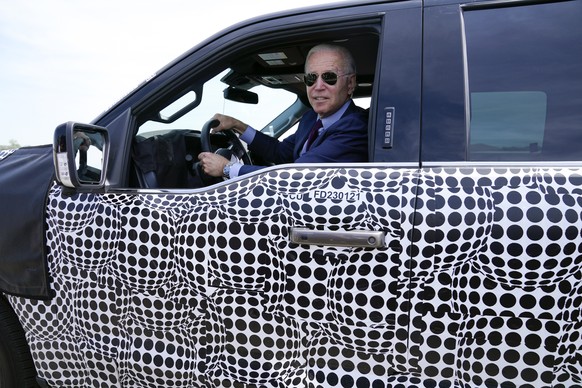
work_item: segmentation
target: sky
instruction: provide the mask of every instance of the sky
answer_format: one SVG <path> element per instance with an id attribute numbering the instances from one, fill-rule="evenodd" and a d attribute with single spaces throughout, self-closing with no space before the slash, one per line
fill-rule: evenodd
<path id="1" fill-rule="evenodd" d="M 64 0 L 0 0 L 0 146 L 15 143 L 21 146 L 31 146 L 51 143 L 55 127 L 67 121 L 76 121 L 88 123 L 168 63 L 189 49 L 217 32 L 246 19 L 287 9 L 333 2 L 338 0 L 203 0 L 96 0 L 92 1 Z"/>

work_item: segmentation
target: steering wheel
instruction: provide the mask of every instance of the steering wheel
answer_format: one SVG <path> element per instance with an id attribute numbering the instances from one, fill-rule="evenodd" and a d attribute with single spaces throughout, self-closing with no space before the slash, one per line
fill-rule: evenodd
<path id="1" fill-rule="evenodd" d="M 244 164 L 253 165 L 252 160 L 246 149 L 233 130 L 230 129 L 219 132 L 216 136 L 225 136 L 226 140 L 229 145 L 228 148 L 222 148 L 216 149 L 212 145 L 210 132 L 212 128 L 216 127 L 220 122 L 217 120 L 210 120 L 204 124 L 200 134 L 201 148 L 202 152 L 213 152 L 223 156 L 230 161 L 232 156 L 234 156 Z M 198 172 L 202 179 L 207 184 L 215 183 L 217 179 L 204 173 L 200 165 L 198 163 L 197 168 Z"/>

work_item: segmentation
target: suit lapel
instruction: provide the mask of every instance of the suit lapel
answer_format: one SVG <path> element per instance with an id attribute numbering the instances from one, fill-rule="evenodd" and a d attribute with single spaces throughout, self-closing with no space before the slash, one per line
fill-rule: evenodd
<path id="1" fill-rule="evenodd" d="M 318 118 L 317 114 L 313 110 L 309 110 L 303 117 L 300 122 L 300 124 L 296 134 L 296 139 L 299 140 L 295 142 L 294 151 L 294 156 L 296 160 L 299 157 L 311 129 Z M 356 106 L 352 100 L 348 107 L 342 115 L 342 118 L 354 112 Z M 312 147 L 320 143 L 322 138 L 323 132 L 315 140 Z M 334 127 L 337 123 L 333 123 L 329 128 L 325 128 L 324 131 L 325 132 Z"/>

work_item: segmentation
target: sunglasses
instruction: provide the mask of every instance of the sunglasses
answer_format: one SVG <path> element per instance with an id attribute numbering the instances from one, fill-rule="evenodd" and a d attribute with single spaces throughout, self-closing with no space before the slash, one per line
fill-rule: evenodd
<path id="1" fill-rule="evenodd" d="M 321 78 L 326 84 L 331 85 L 336 85 L 338 78 L 342 76 L 351 75 L 351 73 L 342 74 L 338 75 L 337 73 L 329 71 L 330 72 L 325 72 L 321 74 Z M 304 82 L 306 86 L 310 87 L 314 85 L 318 79 L 319 75 L 315 73 L 308 73 L 304 75 Z"/>

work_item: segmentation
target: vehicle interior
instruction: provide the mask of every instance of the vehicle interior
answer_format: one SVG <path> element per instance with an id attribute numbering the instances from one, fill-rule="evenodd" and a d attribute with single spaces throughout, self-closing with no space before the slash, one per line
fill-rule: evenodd
<path id="1" fill-rule="evenodd" d="M 138 128 L 133 144 L 130 186 L 142 188 L 197 188 L 220 182 L 224 179 L 210 177 L 202 172 L 197 157 L 201 151 L 217 152 L 229 159 L 234 155 L 245 163 L 266 166 L 259 155 L 252 155 L 234 134 L 210 132 L 211 124 L 210 120 L 215 113 L 222 113 L 237 118 L 258 130 L 280 139 L 293 133 L 302 115 L 310 108 L 303 77 L 306 54 L 314 45 L 321 43 L 334 43 L 347 47 L 355 58 L 357 71 L 357 87 L 353 96 L 355 103 L 365 109 L 369 109 L 372 96 L 379 39 L 377 30 L 368 27 L 366 31 L 362 29 L 351 31 L 347 29 L 331 31 L 314 41 L 312 34 L 296 37 L 291 41 L 280 41 L 276 44 L 264 42 L 261 46 L 239 48 L 239 52 L 218 59 L 212 66 L 201 71 L 153 103 L 138 116 Z"/>

